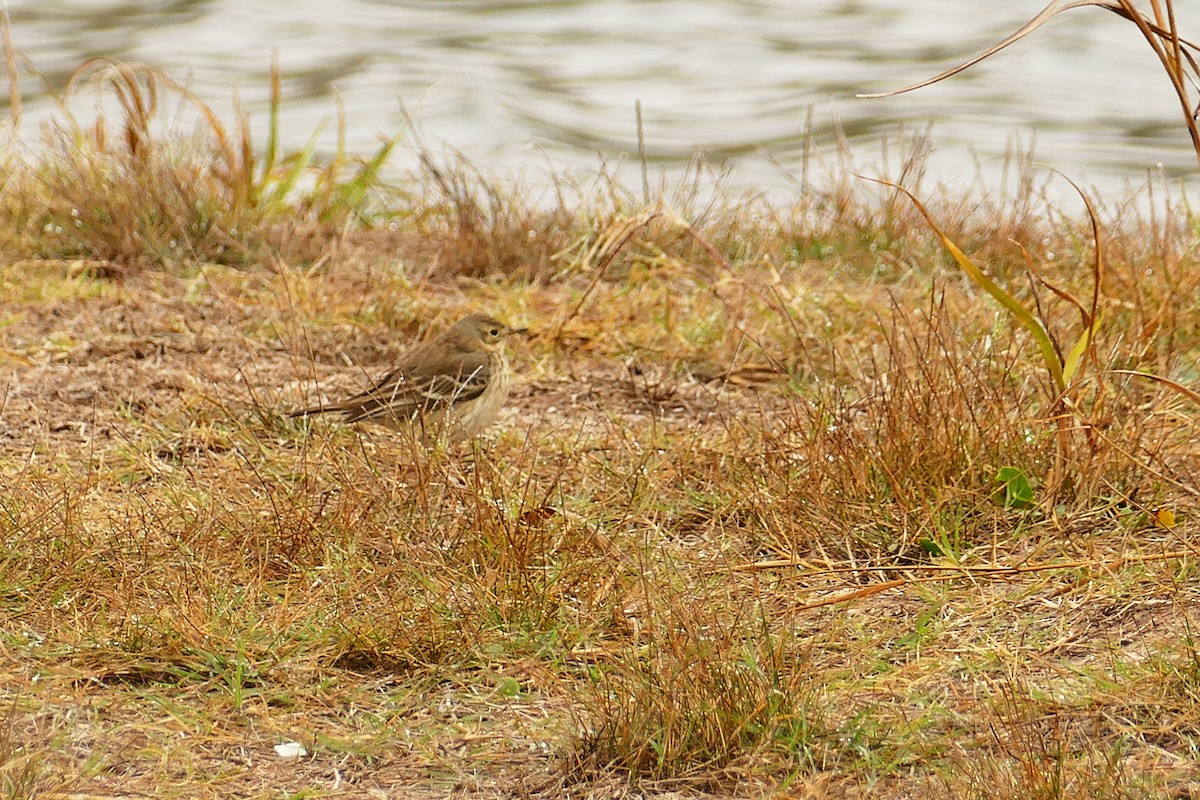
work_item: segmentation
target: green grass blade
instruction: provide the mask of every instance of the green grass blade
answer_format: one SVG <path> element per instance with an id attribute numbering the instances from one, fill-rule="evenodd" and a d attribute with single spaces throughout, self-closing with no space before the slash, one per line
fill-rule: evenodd
<path id="1" fill-rule="evenodd" d="M 259 186 L 260 190 L 265 188 L 274 170 L 278 160 L 279 136 L 279 116 L 281 104 L 281 81 L 278 60 L 278 51 L 273 53 L 270 71 L 270 99 L 268 117 L 268 133 L 262 173 Z"/>
<path id="2" fill-rule="evenodd" d="M 1099 319 L 1094 318 L 1091 323 L 1072 347 L 1065 358 L 1062 369 L 1063 378 L 1065 382 L 1070 383 L 1078 371 L 1084 357 L 1087 353 L 1092 342 L 1094 334 L 1098 326 Z"/>
<path id="3" fill-rule="evenodd" d="M 303 175 L 305 175 L 314 157 L 318 138 L 322 132 L 319 126 L 302 150 L 291 156 L 292 162 L 277 180 L 273 180 L 269 174 L 263 174 L 263 207 L 270 207 L 284 203 Z"/>

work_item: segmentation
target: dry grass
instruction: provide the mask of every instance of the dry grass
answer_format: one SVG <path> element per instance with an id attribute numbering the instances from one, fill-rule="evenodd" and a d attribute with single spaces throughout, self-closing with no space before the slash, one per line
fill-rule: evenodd
<path id="1" fill-rule="evenodd" d="M 1195 647 L 1197 408 L 1171 385 L 1112 371 L 1138 370 L 1193 385 L 1200 345 L 1195 223 L 1176 209 L 1155 218 L 1122 208 L 1102 208 L 1106 267 L 1096 348 L 1065 409 L 1028 335 L 961 273 L 905 198 L 847 177 L 788 206 L 720 195 L 700 209 L 688 194 L 646 209 L 612 184 L 531 195 L 499 188 L 463 164 L 426 165 L 397 192 L 376 176 L 320 197 L 357 198 L 346 204 L 263 190 L 264 174 L 201 140 L 155 138 L 148 127 L 136 146 L 81 142 L 9 159 L 0 334 L 0 797 L 618 796 L 782 793 L 798 797 L 1191 797 L 1200 793 L 1200 658 Z M 283 415 L 321 385 L 359 385 L 383 371 L 410 339 L 479 307 L 535 329 L 512 353 L 521 377 L 507 417 L 486 437 L 456 453 L 425 452 L 383 430 L 299 423 Z M 1091 229 L 1024 196 L 1008 201 L 947 197 L 930 205 L 940 225 L 1064 343 L 1079 335 L 1079 310 L 1029 280 L 1023 246 L 1043 277 L 1078 298 L 1091 296 Z M 1007 466 L 1032 483 L 1032 501 L 1006 500 L 996 474 Z M 297 762 L 281 761 L 272 746 L 295 739 L 310 752 Z M 69 237 L 51 225 L 73 209 L 92 209 Z"/>

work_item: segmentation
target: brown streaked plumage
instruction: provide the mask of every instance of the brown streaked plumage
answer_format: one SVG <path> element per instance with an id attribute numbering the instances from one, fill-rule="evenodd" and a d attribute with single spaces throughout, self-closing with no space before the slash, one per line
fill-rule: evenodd
<path id="1" fill-rule="evenodd" d="M 440 441 L 451 443 L 472 437 L 494 420 L 507 397 L 510 383 L 509 367 L 502 350 L 504 338 L 526 330 L 513 328 L 487 315 L 471 314 L 461 319 L 439 336 L 417 347 L 371 388 L 336 404 L 311 407 L 289 412 L 294 417 L 325 413 L 340 413 L 347 422 L 369 421 L 403 430 L 412 430 L 427 442 Z"/>

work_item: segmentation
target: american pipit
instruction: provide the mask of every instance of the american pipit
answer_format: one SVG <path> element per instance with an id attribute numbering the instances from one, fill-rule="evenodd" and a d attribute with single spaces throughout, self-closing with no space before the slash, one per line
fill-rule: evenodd
<path id="1" fill-rule="evenodd" d="M 331 412 L 341 413 L 347 422 L 369 421 L 416 433 L 426 442 L 441 441 L 451 443 L 472 437 L 494 420 L 507 397 L 511 381 L 510 369 L 502 348 L 506 336 L 527 330 L 512 328 L 489 316 L 474 313 L 463 318 L 437 337 L 413 350 L 372 388 L 338 403 L 301 409 L 289 413 L 292 417 Z"/>

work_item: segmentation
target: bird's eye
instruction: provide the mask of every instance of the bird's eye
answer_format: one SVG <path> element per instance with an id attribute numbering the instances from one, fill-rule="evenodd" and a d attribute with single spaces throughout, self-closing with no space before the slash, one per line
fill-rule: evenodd
<path id="1" fill-rule="evenodd" d="M 489 331 L 489 335 L 492 337 L 500 337 L 500 330 L 497 328 L 491 328 Z"/>

